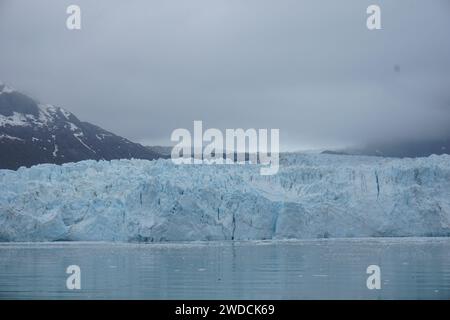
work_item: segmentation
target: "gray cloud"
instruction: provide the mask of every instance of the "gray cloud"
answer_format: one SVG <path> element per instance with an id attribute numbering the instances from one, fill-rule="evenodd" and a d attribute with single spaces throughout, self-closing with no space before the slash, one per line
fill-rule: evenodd
<path id="1" fill-rule="evenodd" d="M 450 6 L 447 0 L 426 1 L 420 0 L 379 1 L 351 0 L 344 1 L 252 0 L 202 0 L 100 1 L 0 0 L 0 79 L 47 102 L 62 106 L 86 120 L 133 140 L 153 144 L 167 144 L 173 129 L 181 127 L 191 128 L 193 120 L 203 120 L 206 127 L 229 128 L 280 128 L 282 148 L 293 149 L 338 146 L 383 139 L 432 138 L 450 134 Z M 74 2 L 82 7 L 82 31 L 68 31 L 65 27 L 65 8 Z M 382 7 L 382 31 L 369 31 L 366 27 L 366 7 L 374 2 Z"/>

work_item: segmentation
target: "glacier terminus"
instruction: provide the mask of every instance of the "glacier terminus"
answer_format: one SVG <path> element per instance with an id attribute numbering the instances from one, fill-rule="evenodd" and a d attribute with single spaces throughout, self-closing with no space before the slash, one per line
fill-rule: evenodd
<path id="1" fill-rule="evenodd" d="M 258 165 L 175 165 L 169 160 L 124 160 L 98 161 L 90 160 L 60 165 L 44 164 L 16 170 L 0 170 L 0 241 L 96 241 L 151 242 L 209 240 L 307 239 L 316 238 L 438 236 L 450 236 L 450 155 L 398 159 L 377 157 L 287 153 L 280 156 L 280 168 L 278 174 L 271 176 L 260 176 Z"/>

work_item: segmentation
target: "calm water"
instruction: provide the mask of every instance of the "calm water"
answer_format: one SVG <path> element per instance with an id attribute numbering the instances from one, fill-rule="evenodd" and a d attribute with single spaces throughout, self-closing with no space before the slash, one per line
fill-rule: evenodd
<path id="1" fill-rule="evenodd" d="M 412 238 L 408 239 L 375 239 L 245 242 L 233 242 L 158 244 L 61 243 L 39 244 L 0 244 L 0 299 L 68 298 L 171 299 L 344 299 L 348 298 L 365 299 L 450 299 L 450 239 L 438 238 Z M 73 264 L 79 265 L 81 269 L 81 291 L 66 290 L 66 267 Z M 372 264 L 381 266 L 381 290 L 368 290 L 366 286 L 366 267 Z"/>

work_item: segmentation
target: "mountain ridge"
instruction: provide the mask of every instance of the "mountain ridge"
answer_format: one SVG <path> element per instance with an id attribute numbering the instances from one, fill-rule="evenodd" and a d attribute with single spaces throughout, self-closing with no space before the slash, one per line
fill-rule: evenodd
<path id="1" fill-rule="evenodd" d="M 89 122 L 81 121 L 72 113 L 63 108 L 49 104 L 43 104 L 15 90 L 0 82 L 0 169 L 10 169 L 15 170 L 22 166 L 28 167 L 44 163 L 60 164 L 85 160 L 98 160 L 131 159 L 131 158 L 152 160 L 162 157 L 159 153 L 117 135 Z"/>

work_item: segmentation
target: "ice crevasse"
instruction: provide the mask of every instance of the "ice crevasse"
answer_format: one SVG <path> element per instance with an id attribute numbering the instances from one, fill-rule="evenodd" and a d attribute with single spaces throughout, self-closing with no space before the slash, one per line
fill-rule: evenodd
<path id="1" fill-rule="evenodd" d="M 177 165 L 168 160 L 135 160 L 85 161 L 60 165 L 40 165 L 15 171 L 0 170 L 0 241 L 119 241 L 142 242 L 207 240 L 226 240 L 345 237 L 450 236 L 450 156 L 446 155 L 412 159 L 400 159 L 354 156 L 285 154 L 281 156 L 279 173 L 271 176 L 261 176 L 257 165 L 244 164 L 222 165 Z"/>

